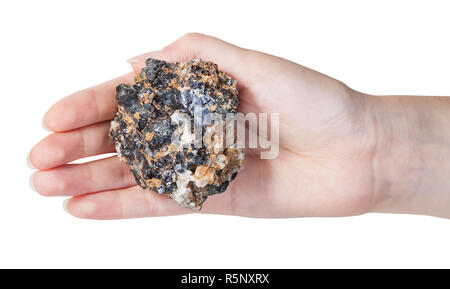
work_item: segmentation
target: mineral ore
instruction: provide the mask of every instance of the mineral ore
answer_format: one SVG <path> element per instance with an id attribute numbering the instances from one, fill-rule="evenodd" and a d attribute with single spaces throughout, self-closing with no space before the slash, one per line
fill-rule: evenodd
<path id="1" fill-rule="evenodd" d="M 180 63 L 171 63 L 151 58 L 146 61 L 146 65 L 136 77 L 134 84 L 120 84 L 116 90 L 116 98 L 118 105 L 118 111 L 111 124 L 109 133 L 114 142 L 119 159 L 128 163 L 138 185 L 145 189 L 151 190 L 159 194 L 166 194 L 182 206 L 194 210 L 200 210 L 208 196 L 224 192 L 243 166 L 244 158 L 243 149 L 237 147 L 236 134 L 231 134 L 231 141 L 225 143 L 225 139 L 230 137 L 225 131 L 222 138 L 219 132 L 224 123 L 229 125 L 229 117 L 236 113 L 238 104 L 236 81 L 223 72 L 218 70 L 218 66 L 211 62 L 196 59 Z M 198 142 L 199 131 L 201 143 Z M 213 115 L 220 118 L 210 118 Z M 195 126 L 201 128 L 196 131 Z"/>

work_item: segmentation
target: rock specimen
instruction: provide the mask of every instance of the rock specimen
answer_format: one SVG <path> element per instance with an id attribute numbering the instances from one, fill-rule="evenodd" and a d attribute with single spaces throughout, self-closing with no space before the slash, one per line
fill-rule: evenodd
<path id="1" fill-rule="evenodd" d="M 243 167 L 244 155 L 243 150 L 237 147 L 235 134 L 231 134 L 231 139 L 225 143 L 219 132 L 224 124 L 230 124 L 224 119 L 235 114 L 238 104 L 236 82 L 218 69 L 216 64 L 198 59 L 180 63 L 171 63 L 150 58 L 132 85 L 122 84 L 117 87 L 118 112 L 111 124 L 110 135 L 115 143 L 117 153 L 120 159 L 128 163 L 138 185 L 143 188 L 152 190 L 160 194 L 166 194 L 182 206 L 198 211 L 208 196 L 224 192 L 229 184 Z M 222 118 L 222 122 L 217 118 L 210 118 L 211 114 Z M 224 134 L 228 140 L 230 135 Z"/>

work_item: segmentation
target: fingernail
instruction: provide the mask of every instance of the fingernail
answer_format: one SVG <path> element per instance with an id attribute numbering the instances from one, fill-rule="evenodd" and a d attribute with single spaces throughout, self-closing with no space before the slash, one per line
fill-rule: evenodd
<path id="1" fill-rule="evenodd" d="M 44 130 L 50 132 L 51 130 L 45 125 L 45 121 L 44 120 L 45 116 L 42 118 L 41 125 L 42 126 Z"/>
<path id="2" fill-rule="evenodd" d="M 65 199 L 63 203 L 63 209 L 65 212 L 69 214 L 68 207 L 68 203 L 70 199 Z"/>
<path id="3" fill-rule="evenodd" d="M 36 170 L 34 169 L 36 169 L 31 162 L 30 157 L 31 151 L 29 151 L 27 155 L 27 161 L 26 159 L 27 165 L 30 169 Z"/>
<path id="4" fill-rule="evenodd" d="M 129 63 L 137 63 L 142 62 L 140 59 L 136 58 L 131 58 L 127 60 L 125 60 Z"/>
<path id="5" fill-rule="evenodd" d="M 29 185 L 32 191 L 36 192 L 36 190 L 34 184 L 34 179 L 35 173 L 32 173 L 29 178 Z"/>

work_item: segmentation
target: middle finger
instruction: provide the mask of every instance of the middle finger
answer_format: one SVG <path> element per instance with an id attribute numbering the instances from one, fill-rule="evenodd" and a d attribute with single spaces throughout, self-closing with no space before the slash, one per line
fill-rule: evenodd
<path id="1" fill-rule="evenodd" d="M 81 158 L 107 153 L 114 152 L 114 145 L 108 134 L 110 125 L 109 121 L 88 126 L 71 131 L 59 133 L 53 133 L 46 137 L 33 148 L 30 153 L 30 160 L 33 166 L 41 170 L 56 167 Z"/>

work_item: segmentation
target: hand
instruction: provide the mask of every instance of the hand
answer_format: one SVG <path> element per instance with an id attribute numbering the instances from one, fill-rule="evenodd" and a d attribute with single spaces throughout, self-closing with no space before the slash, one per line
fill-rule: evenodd
<path id="1" fill-rule="evenodd" d="M 182 61 L 195 58 L 212 61 L 238 81 L 240 112 L 277 112 L 280 116 L 280 149 L 278 157 L 272 160 L 262 160 L 257 153 L 247 153 L 245 168 L 231 184 L 225 193 L 209 197 L 201 212 L 260 217 L 336 216 L 360 214 L 369 211 L 373 206 L 373 174 L 371 165 L 373 150 L 370 135 L 371 127 L 367 127 L 361 120 L 364 116 L 364 95 L 356 93 L 338 81 L 284 59 L 237 47 L 217 39 L 203 35 L 189 34 L 160 51 L 139 56 L 131 60 L 135 72 L 139 72 L 148 56 L 169 61 Z M 74 196 L 67 204 L 67 210 L 77 217 L 102 219 L 140 217 L 181 214 L 190 212 L 169 199 L 138 187 L 126 163 L 120 162 L 116 156 L 82 164 L 66 164 L 76 159 L 115 151 L 108 134 L 109 124 L 116 111 L 115 88 L 118 84 L 133 82 L 134 72 L 71 95 L 53 105 L 44 118 L 45 125 L 54 132 L 34 147 L 30 155 L 31 162 L 38 169 L 33 178 L 35 190 L 46 196 Z"/>
<path id="2" fill-rule="evenodd" d="M 279 156 L 272 160 L 262 160 L 256 152 L 251 150 L 247 153 L 245 168 L 230 185 L 225 193 L 212 196 L 206 201 L 201 212 L 257 217 L 347 216 L 370 212 L 378 207 L 379 193 L 377 189 L 379 173 L 374 165 L 381 148 L 374 115 L 375 111 L 369 104 L 373 102 L 373 97 L 350 89 L 341 82 L 284 59 L 235 46 L 212 37 L 196 34 L 188 34 L 161 50 L 136 57 L 131 60 L 134 72 L 91 88 L 73 94 L 54 104 L 44 117 L 44 124 L 54 132 L 34 147 L 30 154 L 30 161 L 38 170 L 32 179 L 36 190 L 44 196 L 73 196 L 66 204 L 67 211 L 77 217 L 99 219 L 146 217 L 191 213 L 170 199 L 137 186 L 127 164 L 120 162 L 116 156 L 81 164 L 66 164 L 76 159 L 115 151 L 108 134 L 109 125 L 116 112 L 115 87 L 121 83 L 130 83 L 149 57 L 171 61 L 182 61 L 195 58 L 212 61 L 218 64 L 219 68 L 238 81 L 240 112 L 277 112 L 280 117 Z"/>

